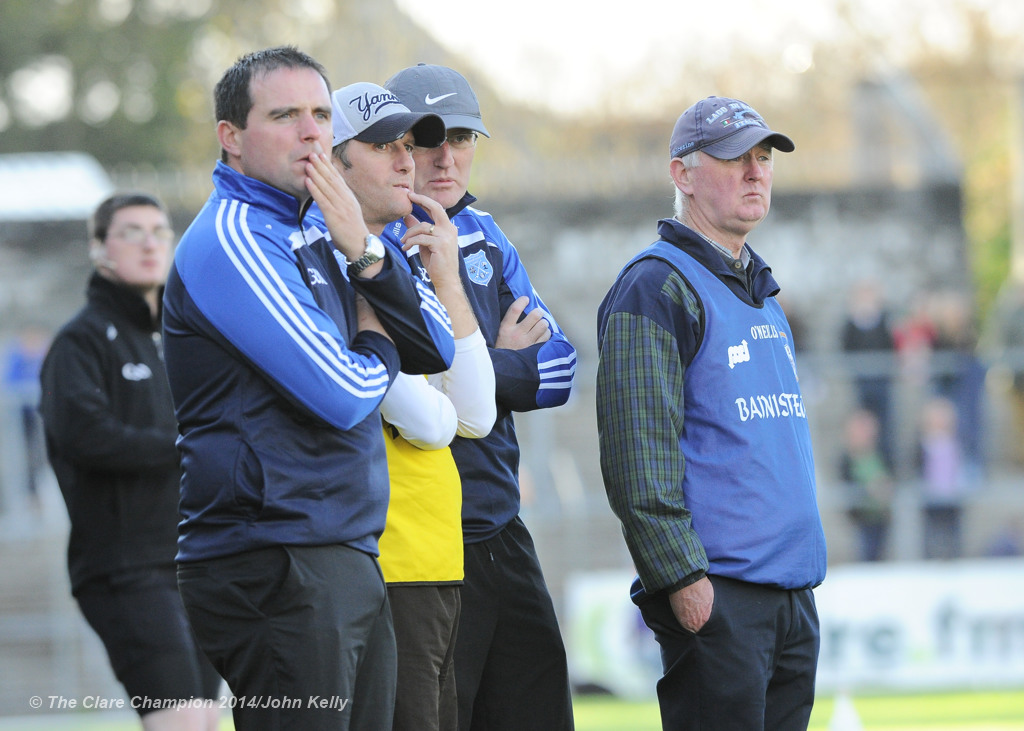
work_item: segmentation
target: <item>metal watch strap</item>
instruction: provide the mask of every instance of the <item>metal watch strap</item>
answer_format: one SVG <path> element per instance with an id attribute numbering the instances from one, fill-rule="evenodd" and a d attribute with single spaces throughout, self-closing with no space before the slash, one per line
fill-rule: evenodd
<path id="1" fill-rule="evenodd" d="M 371 246 L 375 241 L 379 242 L 379 238 L 370 233 L 365 240 L 365 249 L 362 256 L 349 264 L 350 272 L 357 275 L 364 271 L 368 267 L 381 260 L 383 257 L 372 251 Z"/>

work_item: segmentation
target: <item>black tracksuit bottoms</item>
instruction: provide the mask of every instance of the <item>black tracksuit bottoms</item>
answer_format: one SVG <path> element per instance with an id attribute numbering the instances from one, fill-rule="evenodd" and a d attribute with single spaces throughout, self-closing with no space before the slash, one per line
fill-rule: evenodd
<path id="1" fill-rule="evenodd" d="M 517 517 L 492 539 L 465 545 L 465 582 L 462 588 L 462 610 L 455 654 L 455 668 L 460 730 L 519 731 L 534 729 L 549 731 L 570 731 L 574 728 L 566 655 L 552 600 L 543 577 L 532 538 L 522 520 Z"/>

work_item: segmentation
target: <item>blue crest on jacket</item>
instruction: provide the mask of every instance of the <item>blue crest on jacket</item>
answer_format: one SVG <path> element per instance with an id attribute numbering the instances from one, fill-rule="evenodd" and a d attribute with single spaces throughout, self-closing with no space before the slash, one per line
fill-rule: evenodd
<path id="1" fill-rule="evenodd" d="M 490 281 L 493 275 L 493 268 L 486 257 L 485 252 L 481 250 L 465 257 L 465 262 L 470 280 L 476 284 L 486 286 Z"/>

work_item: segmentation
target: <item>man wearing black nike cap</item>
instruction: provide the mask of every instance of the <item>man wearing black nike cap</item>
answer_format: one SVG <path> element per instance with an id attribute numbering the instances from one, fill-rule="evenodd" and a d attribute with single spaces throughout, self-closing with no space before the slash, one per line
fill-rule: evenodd
<path id="1" fill-rule="evenodd" d="M 577 354 L 532 285 L 516 249 L 489 214 L 476 208 L 468 186 L 478 135 L 491 136 L 483 123 L 477 98 L 465 77 L 449 67 L 421 64 L 397 72 L 385 84 L 411 111 L 437 113 L 445 122 L 448 136 L 438 148 L 415 147 L 415 189 L 440 204 L 457 229 L 463 258 L 462 279 L 494 365 L 498 419 L 487 437 L 476 439 L 456 437 L 450 446 L 462 481 L 465 575 L 454 663 L 460 730 L 502 731 L 533 729 L 565 731 L 573 728 L 566 655 L 554 608 L 529 531 L 521 518 L 518 473 L 520 454 L 512 413 L 560 406 L 570 398 Z M 422 264 L 411 250 L 408 258 L 414 270 Z M 422 219 L 429 213 L 414 207 L 414 215 Z"/>
<path id="2" fill-rule="evenodd" d="M 630 593 L 660 645 L 663 674 L 657 685 L 663 728 L 671 731 L 741 729 L 806 730 L 813 702 L 820 629 L 812 589 L 825 578 L 826 550 L 819 511 L 808 421 L 800 391 L 791 330 L 776 297 L 779 287 L 768 266 L 747 242 L 747 237 L 769 212 L 775 151 L 793 152 L 792 139 L 771 129 L 750 105 L 735 99 L 708 96 L 680 115 L 669 140 L 670 172 L 675 189 L 675 216 L 658 221 L 659 240 L 634 256 L 618 276 L 598 311 L 599 358 L 596 396 L 602 472 L 609 503 L 617 515 L 638 574 Z"/>

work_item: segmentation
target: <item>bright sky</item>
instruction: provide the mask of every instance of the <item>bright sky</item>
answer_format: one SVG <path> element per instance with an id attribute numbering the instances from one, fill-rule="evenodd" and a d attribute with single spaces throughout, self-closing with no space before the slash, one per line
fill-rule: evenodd
<path id="1" fill-rule="evenodd" d="M 539 104 L 569 113 L 591 106 L 598 90 L 620 88 L 624 97 L 667 88 L 688 68 L 710 68 L 728 62 L 729 51 L 735 44 L 762 55 L 784 73 L 799 74 L 811 69 L 813 43 L 834 41 L 852 35 L 885 37 L 881 47 L 887 62 L 899 62 L 901 30 L 912 29 L 932 43 L 953 49 L 966 42 L 966 25 L 954 8 L 984 8 L 993 26 L 1013 33 L 1024 30 L 1024 4 L 1018 0 L 805 0 L 631 0 L 603 5 L 573 0 L 396 0 L 397 4 L 449 50 L 475 65 L 507 99 Z M 854 25 L 841 21 L 836 6 L 846 4 Z"/>
<path id="2" fill-rule="evenodd" d="M 774 44 L 806 34 L 817 36 L 830 34 L 831 19 L 821 9 L 829 0 L 787 0 L 791 6 L 804 8 L 794 30 L 787 21 L 765 11 L 767 0 L 731 0 L 727 3 L 685 0 L 633 0 L 605 5 L 563 0 L 475 0 L 471 4 L 460 0 L 397 0 L 398 5 L 449 50 L 475 63 L 480 71 L 499 83 L 496 89 L 511 98 L 543 103 L 557 109 L 587 107 L 597 90 L 629 81 L 637 75 L 649 74 L 661 64 L 671 67 L 684 57 L 717 56 L 732 35 L 754 43 Z M 698 5 L 711 24 L 702 23 L 705 29 L 717 24 L 716 18 L 750 18 L 741 23 L 757 32 L 703 30 L 689 24 L 694 20 L 679 10 L 688 5 Z"/>

